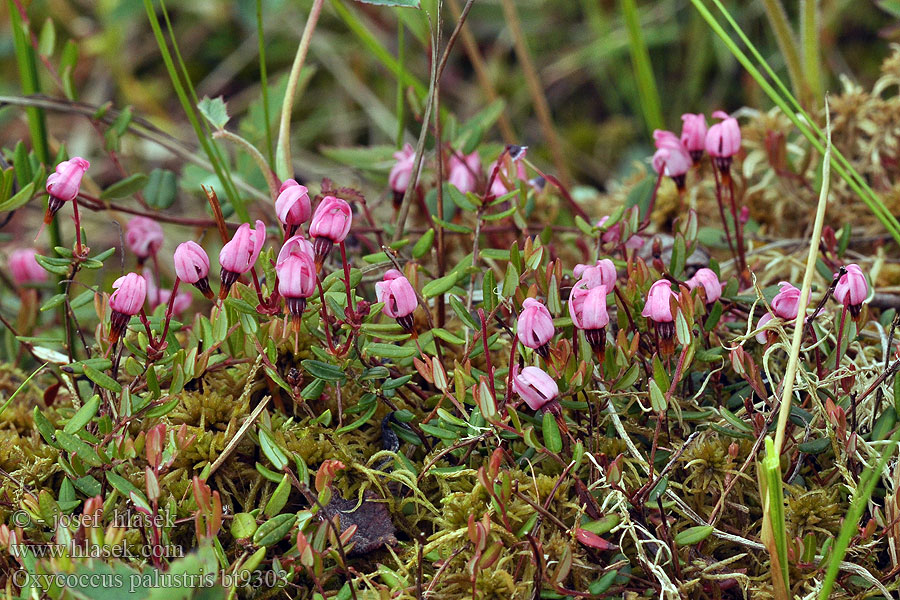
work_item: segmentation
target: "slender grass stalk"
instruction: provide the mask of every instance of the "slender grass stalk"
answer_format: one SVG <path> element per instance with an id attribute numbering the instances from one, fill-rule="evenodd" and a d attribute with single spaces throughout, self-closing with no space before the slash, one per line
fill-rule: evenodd
<path id="1" fill-rule="evenodd" d="M 769 91 L 772 86 L 763 87 L 767 94 L 785 113 L 820 153 L 824 153 L 824 145 L 825 135 L 816 123 L 777 75 L 719 0 L 712 0 L 724 17 L 782 93 L 784 98 L 777 99 L 777 93 L 773 96 Z M 861 176 L 837 148 L 832 148 L 832 159 L 833 167 L 859 196 L 900 243 L 900 224 L 871 188 L 865 178 Z M 765 80 L 757 70 L 754 76 L 752 71 L 748 69 L 761 86 Z M 797 115 L 789 108 L 784 107 L 789 104 L 796 110 Z M 735 55 L 741 61 L 740 57 Z"/>
<path id="2" fill-rule="evenodd" d="M 209 147 L 215 155 L 224 176 L 222 183 L 230 201 L 238 213 L 243 219 L 248 220 L 249 216 L 244 216 L 246 212 L 243 201 L 237 193 L 230 171 L 227 167 L 227 162 L 218 145 L 212 139 L 212 130 L 209 123 L 204 119 L 198 119 L 207 140 Z M 184 61 L 166 7 L 165 0 L 159 0 L 160 6 L 172 44 L 172 48 L 179 68 L 184 79 L 184 86 L 190 96 L 192 111 L 198 105 L 199 99 Z"/>
<path id="3" fill-rule="evenodd" d="M 249 154 L 257 165 L 265 179 L 269 189 L 270 195 L 273 199 L 277 197 L 280 185 L 262 153 L 252 144 L 247 140 L 241 136 L 232 132 L 223 129 L 213 133 L 213 138 L 221 138 L 227 140 L 236 144 Z"/>
<path id="4" fill-rule="evenodd" d="M 761 496 L 763 503 L 762 541 L 769 551 L 771 576 L 776 600 L 788 600 L 790 587 L 787 557 L 787 538 L 785 520 L 783 486 L 780 465 L 780 453 L 776 452 L 772 439 L 767 437 L 765 441 L 766 451 L 765 457 L 758 466 L 759 470 L 758 476 Z"/>
<path id="5" fill-rule="evenodd" d="M 719 0 L 712 0 L 766 72 L 772 79 L 784 95 L 783 97 L 753 64 L 750 59 L 736 44 L 703 3 L 702 0 L 690 0 L 710 27 L 723 41 L 734 56 L 751 75 L 769 97 L 784 113 L 817 151 L 824 154 L 825 150 L 822 140 L 824 136 L 819 128 L 770 67 L 724 7 Z M 876 216 L 889 233 L 900 245 L 900 224 L 871 189 L 868 184 L 837 149 L 831 149 L 831 163 L 833 168 Z"/>
<path id="6" fill-rule="evenodd" d="M 265 46 L 265 35 L 263 21 L 262 0 L 256 0 L 256 9 L 258 45 L 260 77 L 260 83 L 265 127 L 266 153 L 270 165 L 274 164 L 274 156 L 273 145 L 268 97 L 268 83 L 266 59 Z"/>
<path id="7" fill-rule="evenodd" d="M 798 306 L 798 312 L 795 321 L 790 354 L 784 377 L 781 401 L 778 418 L 774 444 L 775 455 L 779 456 L 782 448 L 791 404 L 806 316 L 813 275 L 816 270 L 816 262 L 824 221 L 830 184 L 831 150 L 830 118 L 826 121 L 827 145 L 823 159 L 822 182 L 807 259 Z M 826 99 L 825 111 L 828 116 L 828 104 Z"/>
<path id="8" fill-rule="evenodd" d="M 805 88 L 805 80 L 797 42 L 783 5 L 780 0 L 763 0 L 764 9 L 774 34 L 781 54 L 784 60 L 794 92 L 802 98 L 806 98 L 808 94 Z"/>
<path id="9" fill-rule="evenodd" d="M 856 491 L 837 538 L 832 547 L 824 580 L 817 596 L 819 600 L 826 600 L 830 598 L 832 589 L 852 537 L 857 533 L 858 525 L 876 485 L 885 469 L 888 461 L 892 457 L 900 439 L 900 428 L 891 437 L 886 448 L 881 451 L 877 463 L 873 466 L 867 467 L 860 476 Z"/>
<path id="10" fill-rule="evenodd" d="M 236 191 L 230 192 L 228 184 L 229 179 L 210 140 L 206 134 L 203 126 L 200 122 L 194 108 L 177 71 L 154 8 L 152 0 L 144 0 L 144 4 L 156 41 L 176 94 L 200 144 L 207 156 L 215 173 L 229 194 L 229 198 L 239 218 L 245 221 L 250 220 L 246 209 Z"/>
<path id="11" fill-rule="evenodd" d="M 654 77 L 648 49 L 641 30 L 637 7 L 635 0 L 622 0 L 621 4 L 625 23 L 628 33 L 631 58 L 641 107 L 645 123 L 649 131 L 665 128 L 665 122 L 662 114 L 661 103 Z"/>
<path id="12" fill-rule="evenodd" d="M 411 86 L 419 96 L 425 96 L 428 90 L 424 84 L 416 78 L 408 71 L 402 68 L 401 64 L 367 28 L 357 16 L 345 6 L 341 0 L 332 0 L 331 4 L 337 14 L 362 43 L 364 48 L 406 86 Z"/>
<path id="13" fill-rule="evenodd" d="M 397 126 L 396 145 L 398 149 L 403 148 L 404 128 L 404 113 L 405 107 L 403 79 L 402 74 L 405 70 L 405 27 L 402 20 L 398 19 L 398 32 L 397 36 L 398 54 L 398 63 L 402 73 L 397 78 L 397 95 L 396 104 Z"/>
<path id="14" fill-rule="evenodd" d="M 821 52 L 819 36 L 820 22 L 820 0 L 800 0 L 800 27 L 803 56 L 803 67 L 807 84 L 817 104 L 822 101 L 824 91 L 824 86 L 821 59 Z"/>
<path id="15" fill-rule="evenodd" d="M 301 73 L 308 51 L 312 36 L 320 15 L 324 0 L 313 0 L 313 2 L 290 73 L 281 111 L 279 133 L 276 150 L 276 174 L 282 181 L 293 176 L 293 170 L 290 143 L 290 129 L 291 115 Z"/>
<path id="16" fill-rule="evenodd" d="M 502 0 L 502 6 L 507 23 L 513 38 L 515 50 L 530 93 L 533 104 L 544 136 L 550 148 L 556 170 L 565 187 L 571 187 L 571 177 L 565 160 L 561 141 L 553 123 L 551 111 L 538 72 L 534 65 L 528 45 L 523 32 L 514 0 Z"/>

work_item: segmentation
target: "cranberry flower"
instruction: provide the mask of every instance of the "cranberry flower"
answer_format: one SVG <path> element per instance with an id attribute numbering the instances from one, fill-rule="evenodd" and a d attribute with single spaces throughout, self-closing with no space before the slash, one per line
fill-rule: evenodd
<path id="1" fill-rule="evenodd" d="M 716 166 L 723 173 L 728 173 L 734 155 L 739 152 L 741 145 L 741 136 L 740 127 L 737 120 L 723 111 L 717 111 L 713 113 L 713 117 L 722 120 L 708 128 L 705 142 L 706 150 L 713 159 Z"/>
<path id="2" fill-rule="evenodd" d="M 481 162 L 478 152 L 475 151 L 470 154 L 462 156 L 455 154 L 451 155 L 449 162 L 449 166 L 448 183 L 456 188 L 464 194 L 468 192 L 474 192 L 476 188 L 477 179 L 481 172 Z"/>
<path id="3" fill-rule="evenodd" d="M 605 286 L 608 290 L 612 290 L 617 280 L 617 273 L 614 262 L 609 259 L 602 259 L 597 261 L 594 265 L 577 264 L 573 270 L 574 277 L 584 282 L 589 290 L 590 289 L 600 285 Z"/>
<path id="4" fill-rule="evenodd" d="M 834 290 L 834 295 L 835 299 L 842 303 L 851 313 L 854 318 L 859 316 L 862 304 L 868 295 L 869 288 L 865 276 L 857 264 L 851 264 L 846 266 L 846 272 L 840 279 Z"/>
<path id="5" fill-rule="evenodd" d="M 114 290 L 109 299 L 109 304 L 111 311 L 111 315 L 109 339 L 110 344 L 114 344 L 124 332 L 131 317 L 140 313 L 145 302 L 147 291 L 147 283 L 144 277 L 133 272 L 117 279 L 112 286 Z"/>
<path id="6" fill-rule="evenodd" d="M 279 253 L 276 265 L 276 272 L 278 276 L 278 291 L 285 299 L 288 311 L 292 316 L 292 320 L 295 331 L 299 328 L 300 318 L 305 308 L 307 298 L 312 296 L 316 288 L 317 276 L 313 257 L 310 252 L 309 242 L 299 235 L 291 238 L 286 242 Z"/>
<path id="7" fill-rule="evenodd" d="M 304 223 L 311 217 L 311 205 L 307 188 L 293 179 L 288 179 L 281 186 L 275 202 L 275 208 L 278 219 L 287 229 L 292 230 Z"/>
<path id="8" fill-rule="evenodd" d="M 654 130 L 654 137 L 657 150 L 652 159 L 653 168 L 659 174 L 663 174 L 673 179 L 680 191 L 685 189 L 685 175 L 693 163 L 693 159 L 685 148 L 680 139 L 671 132 L 659 130 Z"/>
<path id="9" fill-rule="evenodd" d="M 321 265 L 327 257 L 334 243 L 343 242 L 349 232 L 352 222 L 352 211 L 349 205 L 345 200 L 332 196 L 326 196 L 317 207 L 310 223 L 309 234 L 313 239 L 317 266 Z"/>
<path id="10" fill-rule="evenodd" d="M 653 322 L 660 340 L 661 349 L 668 353 L 675 349 L 672 340 L 675 334 L 674 317 L 671 302 L 676 295 L 671 288 L 671 283 L 664 278 L 655 282 L 649 289 L 645 306 L 641 314 Z"/>
<path id="11" fill-rule="evenodd" d="M 585 337 L 593 349 L 599 352 L 603 348 L 605 341 L 605 328 L 609 321 L 606 303 L 607 289 L 604 285 L 591 286 L 588 282 L 583 279 L 573 287 L 569 300 L 569 313 L 576 328 L 585 331 Z"/>
<path id="12" fill-rule="evenodd" d="M 389 184 L 396 197 L 402 198 L 412 178 L 415 159 L 415 151 L 412 145 L 407 142 L 402 150 L 395 152 L 393 155 L 396 161 L 389 174 Z"/>
<path id="13" fill-rule="evenodd" d="M 704 151 L 707 131 L 707 124 L 704 114 L 693 114 L 687 113 L 682 115 L 683 125 L 681 137 L 681 142 L 690 155 L 696 165 L 700 160 Z"/>
<path id="14" fill-rule="evenodd" d="M 617 222 L 604 232 L 601 236 L 602 243 L 618 244 L 621 240 L 621 222 Z M 623 242 L 626 249 L 639 249 L 644 245 L 644 239 L 637 235 L 633 235 Z M 609 220 L 610 216 L 603 216 L 597 223 L 597 227 L 603 227 L 604 223 Z"/>
<path id="15" fill-rule="evenodd" d="M 385 273 L 384 280 L 375 284 L 376 296 L 378 301 L 384 303 L 383 312 L 389 316 L 396 319 L 404 330 L 412 332 L 414 328 L 414 322 L 412 315 L 418 303 L 414 289 L 408 279 L 399 271 L 392 268 Z"/>
<path id="16" fill-rule="evenodd" d="M 127 222 L 125 240 L 129 248 L 138 258 L 139 264 L 157 252 L 163 244 L 164 238 L 163 231 L 158 222 L 149 218 L 140 216 L 136 216 Z"/>
<path id="17" fill-rule="evenodd" d="M 200 245 L 193 241 L 189 241 L 178 244 L 173 257 L 176 275 L 180 280 L 193 285 L 209 299 L 213 299 L 213 293 L 209 286 L 208 276 L 210 263 L 207 253 Z"/>
<path id="18" fill-rule="evenodd" d="M 548 354 L 548 344 L 555 332 L 555 327 L 550 313 L 542 302 L 533 298 L 527 298 L 523 304 L 523 308 L 517 319 L 517 337 L 522 344 L 537 351 L 542 357 L 547 358 Z"/>
<path id="19" fill-rule="evenodd" d="M 54 214 L 62 207 L 65 202 L 72 201 L 78 196 L 83 175 L 90 166 L 88 161 L 80 157 L 74 157 L 69 160 L 59 163 L 54 172 L 47 177 L 46 190 L 50 197 L 47 211 L 43 222 L 48 223 L 52 220 Z"/>
<path id="20" fill-rule="evenodd" d="M 231 240 L 224 245 L 219 254 L 219 262 L 222 268 L 221 279 L 222 284 L 219 296 L 224 299 L 240 274 L 248 272 L 254 265 L 264 245 L 266 235 L 265 226 L 262 221 L 257 220 L 255 229 L 251 229 L 249 224 L 245 223 L 240 226 Z"/>
<path id="21" fill-rule="evenodd" d="M 771 304 L 772 312 L 766 312 L 760 319 L 757 324 L 757 329 L 761 330 L 768 322 L 777 317 L 786 321 L 792 321 L 796 319 L 799 311 L 799 304 L 800 290 L 791 284 L 783 281 L 779 283 L 779 291 L 773 299 Z M 766 343 L 768 339 L 767 331 L 761 331 L 755 335 L 758 342 L 762 344 Z"/>
<path id="22" fill-rule="evenodd" d="M 559 405 L 556 401 L 559 395 L 559 389 L 556 381 L 540 368 L 532 366 L 527 366 L 519 372 L 516 366 L 513 378 L 513 389 L 526 404 L 534 411 L 545 409 L 555 413 L 559 411 Z"/>
<path id="23" fill-rule="evenodd" d="M 48 280 L 48 272 L 42 268 L 35 258 L 38 254 L 36 250 L 32 248 L 20 248 L 11 252 L 8 262 L 9 273 L 16 284 L 21 285 L 40 283 Z"/>
<path id="24" fill-rule="evenodd" d="M 705 300 L 707 304 L 711 304 L 717 301 L 722 295 L 722 285 L 714 271 L 708 268 L 701 268 L 696 272 L 694 276 L 687 280 L 686 283 L 691 290 L 698 288 L 702 289 L 705 296 Z"/>

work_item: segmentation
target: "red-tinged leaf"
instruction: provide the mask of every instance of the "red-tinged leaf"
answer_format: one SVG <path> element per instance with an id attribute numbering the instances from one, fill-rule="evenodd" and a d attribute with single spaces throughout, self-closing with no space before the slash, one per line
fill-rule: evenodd
<path id="1" fill-rule="evenodd" d="M 617 549 L 616 545 L 609 542 L 598 535 L 584 529 L 578 528 L 576 531 L 576 539 L 584 545 L 598 549 L 603 551 Z"/>

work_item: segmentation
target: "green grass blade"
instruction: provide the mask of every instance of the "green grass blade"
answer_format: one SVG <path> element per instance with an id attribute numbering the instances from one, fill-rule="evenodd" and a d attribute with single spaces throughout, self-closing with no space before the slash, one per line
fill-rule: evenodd
<path id="1" fill-rule="evenodd" d="M 796 39 L 783 5 L 779 0 L 762 0 L 765 12 L 773 31 L 778 46 L 786 67 L 795 93 L 802 97 L 806 96 L 804 89 L 805 81 Z"/>
<path id="2" fill-rule="evenodd" d="M 196 114 L 195 109 L 181 81 L 165 39 L 158 19 L 156 15 L 152 0 L 144 0 L 145 9 L 155 38 L 175 92 L 192 127 L 217 176 L 228 193 L 227 177 L 217 155 L 212 146 Z M 229 196 L 236 213 L 243 220 L 249 220 L 249 215 L 240 200 L 235 194 L 234 198 Z"/>
<path id="3" fill-rule="evenodd" d="M 690 0 L 694 6 L 741 64 L 747 70 L 773 102 L 778 106 L 799 130 L 821 154 L 825 154 L 824 135 L 787 89 L 746 36 L 740 29 L 718 0 L 713 1 L 729 22 L 784 95 L 780 95 L 717 21 L 701 0 Z M 832 165 L 835 170 L 875 215 L 896 241 L 900 244 L 900 224 L 846 159 L 838 150 L 834 149 L 832 153 Z"/>
<path id="4" fill-rule="evenodd" d="M 833 545 L 824 581 L 818 595 L 819 600 L 826 600 L 830 597 L 833 586 L 852 537 L 857 533 L 858 525 L 881 474 L 884 470 L 888 460 L 892 457 L 900 439 L 900 429 L 893 434 L 874 467 L 867 467 L 861 475 L 852 503 L 845 518 L 837 539 Z"/>
<path id="5" fill-rule="evenodd" d="M 13 393 L 1 407 L 0 405 L 0 414 L 1 416 L 17 396 L 20 392 L 38 373 L 46 367 L 48 363 L 45 363 L 39 367 L 30 375 L 26 378 L 23 382 Z"/>
<path id="6" fill-rule="evenodd" d="M 648 49 L 642 34 L 637 8 L 635 0 L 622 0 L 622 10 L 628 33 L 631 57 L 637 86 L 640 103 L 645 123 L 649 131 L 665 128 L 659 95 L 653 73 Z"/>
<path id="7" fill-rule="evenodd" d="M 771 437 L 765 439 L 766 453 L 762 467 L 767 502 L 766 506 L 767 510 L 763 518 L 767 520 L 768 527 L 776 552 L 776 556 L 771 558 L 777 559 L 778 563 L 780 579 L 776 579 L 774 571 L 772 574 L 773 586 L 776 591 L 776 598 L 780 597 L 787 598 L 790 589 L 787 557 L 787 537 L 785 519 L 783 486 L 780 468 L 779 454 L 776 450 L 776 446 Z"/>
<path id="8" fill-rule="evenodd" d="M 807 83 L 817 103 L 821 103 L 824 93 L 819 34 L 820 20 L 820 0 L 801 0 L 800 7 L 800 21 L 801 41 L 803 52 L 803 67 Z"/>
<path id="9" fill-rule="evenodd" d="M 274 164 L 273 144 L 268 99 L 268 85 L 267 70 L 265 48 L 265 41 L 263 21 L 262 0 L 257 0 L 256 7 L 258 45 L 260 76 L 260 83 L 265 127 L 266 145 L 266 153 L 270 166 Z"/>
<path id="10" fill-rule="evenodd" d="M 398 36 L 397 40 L 398 48 L 398 63 L 401 70 L 400 74 L 397 78 L 397 94 L 396 103 L 397 125 L 396 145 L 398 149 L 402 148 L 404 135 L 404 120 L 405 98 L 402 73 L 405 73 L 405 27 L 402 20 L 398 20 Z"/>

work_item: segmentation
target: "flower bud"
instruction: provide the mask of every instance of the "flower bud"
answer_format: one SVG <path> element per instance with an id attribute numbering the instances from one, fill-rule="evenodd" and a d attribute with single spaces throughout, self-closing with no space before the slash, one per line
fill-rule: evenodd
<path id="1" fill-rule="evenodd" d="M 591 285 L 583 279 L 573 287 L 569 300 L 569 313 L 576 328 L 585 331 L 585 336 L 592 348 L 596 351 L 601 351 L 605 342 L 605 328 L 609 321 L 606 303 L 607 290 L 604 285 L 589 286 Z"/>
<path id="2" fill-rule="evenodd" d="M 375 284 L 377 301 L 384 303 L 383 312 L 389 316 L 396 319 L 403 329 L 412 332 L 414 325 L 412 314 L 417 306 L 418 302 L 414 289 L 408 279 L 395 269 L 391 269 L 384 275 L 384 280 Z"/>
<path id="3" fill-rule="evenodd" d="M 109 340 L 111 344 L 115 343 L 124 331 L 131 317 L 138 314 L 142 309 L 146 298 L 147 288 L 147 282 L 143 276 L 132 272 L 117 279 L 112 286 L 114 290 L 109 299 L 109 305 L 112 312 L 111 317 L 111 323 Z"/>
<path id="4" fill-rule="evenodd" d="M 555 327 L 550 313 L 542 302 L 533 298 L 527 298 L 523 304 L 523 308 L 517 319 L 517 335 L 520 342 L 527 347 L 534 349 L 545 359 L 548 355 L 548 344 L 555 332 Z"/>
<path id="5" fill-rule="evenodd" d="M 200 245 L 193 241 L 187 241 L 178 245 L 173 256 L 176 275 L 180 280 L 193 285 L 203 293 L 206 298 L 213 299 L 213 293 L 210 288 L 208 277 L 210 263 L 207 253 Z"/>
<path id="6" fill-rule="evenodd" d="M 294 228 L 304 223 L 311 217 L 311 205 L 307 188 L 292 179 L 288 179 L 281 186 L 275 205 L 276 214 L 280 222 L 288 228 Z"/>
<path id="7" fill-rule="evenodd" d="M 476 191 L 477 178 L 481 173 L 481 162 L 478 152 L 476 151 L 461 157 L 456 154 L 451 155 L 449 162 L 449 166 L 448 183 L 452 185 L 464 194 Z"/>
<path id="8" fill-rule="evenodd" d="M 663 174 L 673 179 L 679 190 L 683 190 L 685 186 L 685 175 L 694 161 L 677 136 L 668 131 L 654 130 L 654 137 L 657 150 L 652 159 L 653 168 L 659 174 Z"/>
<path id="9" fill-rule="evenodd" d="M 415 151 L 412 145 L 407 142 L 402 150 L 395 152 L 393 155 L 396 161 L 389 174 L 389 184 L 393 192 L 401 196 L 404 194 L 412 178 L 415 158 Z"/>
<path id="10" fill-rule="evenodd" d="M 276 272 L 278 276 L 278 291 L 285 298 L 288 311 L 292 316 L 295 330 L 299 327 L 299 319 L 306 305 L 306 299 L 312 296 L 316 288 L 317 278 L 316 269 L 309 242 L 300 235 L 288 239 L 279 253 L 276 265 Z"/>
<path id="11" fill-rule="evenodd" d="M 526 404 L 534 411 L 539 411 L 556 400 L 559 394 L 558 384 L 548 374 L 538 367 L 528 366 L 513 375 L 513 389 Z M 518 371 L 517 367 L 513 368 Z"/>
<path id="12" fill-rule="evenodd" d="M 859 316 L 862 304 L 868 295 L 869 287 L 865 276 L 857 264 L 851 264 L 846 266 L 846 273 L 839 280 L 834 291 L 834 295 L 835 299 L 842 303 L 845 307 L 849 309 L 854 318 Z"/>
<path id="13" fill-rule="evenodd" d="M 682 115 L 683 125 L 681 137 L 681 141 L 685 148 L 690 154 L 694 164 L 698 163 L 702 157 L 703 152 L 705 148 L 705 143 L 707 131 L 707 124 L 704 114 L 693 114 L 687 113 Z"/>
<path id="14" fill-rule="evenodd" d="M 722 120 L 709 128 L 706 135 L 706 150 L 713 159 L 716 166 L 723 173 L 728 173 L 734 155 L 740 151 L 741 143 L 741 136 L 740 127 L 737 120 L 723 111 L 717 111 L 713 113 L 713 117 Z"/>
<path id="15" fill-rule="evenodd" d="M 780 282 L 779 285 L 780 290 L 773 299 L 771 306 L 775 316 L 779 317 L 786 320 L 792 320 L 796 319 L 799 309 L 800 290 L 787 282 Z"/>
<path id="16" fill-rule="evenodd" d="M 352 210 L 347 202 L 334 196 L 326 196 L 317 207 L 314 214 L 309 229 L 309 234 L 314 240 L 314 244 L 317 266 L 323 264 L 331 250 L 333 244 L 343 242 L 349 232 L 352 222 Z"/>
<path id="17" fill-rule="evenodd" d="M 266 235 L 265 226 L 262 221 L 256 220 L 256 230 L 251 229 L 249 224 L 245 223 L 240 226 L 231 240 L 224 245 L 219 254 L 219 262 L 222 268 L 221 276 L 222 284 L 220 291 L 220 298 L 224 299 L 240 274 L 248 272 L 254 265 L 264 245 Z"/>
<path id="18" fill-rule="evenodd" d="M 126 232 L 125 239 L 129 249 L 137 255 L 140 264 L 159 250 L 163 243 L 164 239 L 163 231 L 159 223 L 149 218 L 140 216 L 136 216 L 129 220 L 126 227 Z"/>
<path id="19" fill-rule="evenodd" d="M 83 175 L 90 166 L 88 161 L 80 157 L 74 157 L 69 160 L 59 163 L 54 172 L 47 177 L 46 190 L 50 197 L 47 211 L 44 222 L 49 223 L 53 216 L 62 206 L 65 202 L 74 200 L 78 196 Z"/>
<path id="20" fill-rule="evenodd" d="M 11 252 L 8 262 L 8 269 L 13 280 L 19 285 L 40 283 L 48 280 L 48 272 L 40 266 L 36 259 L 37 251 L 32 248 L 20 248 Z"/>
<path id="21" fill-rule="evenodd" d="M 700 287 L 705 295 L 706 304 L 711 304 L 717 301 L 722 295 L 722 285 L 714 271 L 708 268 L 701 268 L 696 272 L 694 276 L 687 280 L 686 283 L 691 290 Z"/>

